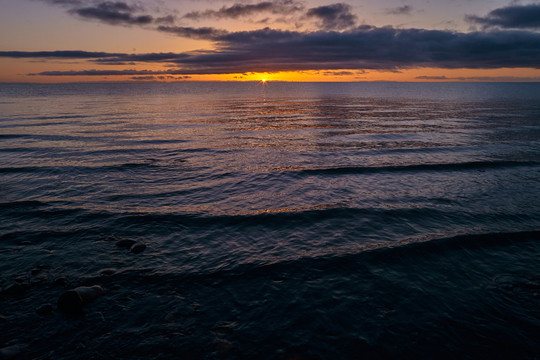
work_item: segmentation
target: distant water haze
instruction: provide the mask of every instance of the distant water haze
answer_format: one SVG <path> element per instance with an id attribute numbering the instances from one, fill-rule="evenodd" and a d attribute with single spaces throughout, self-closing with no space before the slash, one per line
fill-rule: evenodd
<path id="1" fill-rule="evenodd" d="M 49 352 L 61 359 L 73 359 L 82 342 L 84 355 L 123 358 L 256 358 L 283 359 L 430 358 L 435 355 L 459 358 L 532 358 L 540 354 L 538 306 L 540 238 L 540 83 L 284 83 L 268 81 L 263 83 L 146 83 L 0 84 L 0 287 L 10 290 L 15 282 L 25 291 L 1 292 L 0 347 L 18 343 L 28 344 L 22 358 L 36 358 Z M 47 316 L 34 314 L 40 303 L 54 303 L 65 287 L 103 286 L 104 295 L 87 306 L 83 320 L 67 319 L 55 310 Z"/>

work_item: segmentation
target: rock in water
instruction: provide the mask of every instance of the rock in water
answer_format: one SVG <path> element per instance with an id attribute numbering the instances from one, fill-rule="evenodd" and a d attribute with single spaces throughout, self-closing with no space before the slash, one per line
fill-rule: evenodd
<path id="1" fill-rule="evenodd" d="M 58 309 L 64 313 L 73 314 L 81 314 L 84 305 L 95 299 L 103 294 L 103 289 L 99 285 L 95 285 L 90 287 L 80 287 L 67 291 L 61 295 L 58 301 Z"/>
<path id="2" fill-rule="evenodd" d="M 53 306 L 49 304 L 45 304 L 36 309 L 36 312 L 41 315 L 45 315 L 50 314 L 53 310 Z"/>
<path id="3" fill-rule="evenodd" d="M 117 247 L 129 249 L 136 243 L 136 241 L 131 239 L 126 239 L 118 241 L 117 240 L 116 245 Z"/>
<path id="4" fill-rule="evenodd" d="M 17 344 L 6 347 L 0 349 L 0 360 L 2 360 L 13 359 L 17 357 L 22 353 L 26 346 L 22 344 Z"/>
<path id="5" fill-rule="evenodd" d="M 102 287 L 98 285 L 93 285 L 95 286 L 87 287 L 79 287 L 75 289 L 78 292 L 82 299 L 84 303 L 87 303 L 97 298 L 102 295 L 104 291 Z"/>
<path id="6" fill-rule="evenodd" d="M 58 309 L 62 312 L 70 314 L 78 314 L 82 312 L 83 302 L 80 296 L 77 291 L 73 290 L 69 290 L 61 295 L 58 301 Z"/>
<path id="7" fill-rule="evenodd" d="M 130 252 L 136 254 L 138 254 L 142 252 L 146 249 L 147 246 L 145 244 L 141 243 L 136 243 L 130 248 Z"/>
<path id="8" fill-rule="evenodd" d="M 4 294 L 9 295 L 21 295 L 25 292 L 25 288 L 22 284 L 16 283 L 15 283 L 3 290 L 3 292 Z"/>

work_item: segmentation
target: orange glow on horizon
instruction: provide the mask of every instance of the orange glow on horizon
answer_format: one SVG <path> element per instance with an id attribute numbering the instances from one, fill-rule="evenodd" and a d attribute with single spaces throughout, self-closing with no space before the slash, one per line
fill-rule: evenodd
<path id="1" fill-rule="evenodd" d="M 108 66 L 99 67 L 94 64 L 90 66 L 86 63 L 76 63 L 64 61 L 39 62 L 5 58 L 0 60 L 0 68 L 5 69 L 0 75 L 0 82 L 58 83 L 73 82 L 84 82 L 131 81 L 135 82 L 150 81 L 174 82 L 181 81 L 250 81 L 265 84 L 278 81 L 289 82 L 359 82 L 384 81 L 407 82 L 431 82 L 452 81 L 456 82 L 475 81 L 540 81 L 540 69 L 528 68 L 472 69 L 415 68 L 391 71 L 347 69 L 267 72 L 254 72 L 230 74 L 188 74 L 182 75 L 166 74 L 172 68 L 165 68 L 160 65 L 134 65 L 130 69 L 137 71 L 151 71 L 155 74 L 141 72 L 140 76 L 129 75 L 91 76 L 77 76 L 73 75 L 59 76 L 38 75 L 44 71 L 78 71 L 91 69 L 106 70 L 114 70 L 119 68 Z"/>

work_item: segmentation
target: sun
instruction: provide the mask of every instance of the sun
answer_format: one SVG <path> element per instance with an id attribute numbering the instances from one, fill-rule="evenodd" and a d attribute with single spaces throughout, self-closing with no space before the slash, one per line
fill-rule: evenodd
<path id="1" fill-rule="evenodd" d="M 264 77 L 261 81 L 261 82 L 265 83 L 267 81 Z"/>

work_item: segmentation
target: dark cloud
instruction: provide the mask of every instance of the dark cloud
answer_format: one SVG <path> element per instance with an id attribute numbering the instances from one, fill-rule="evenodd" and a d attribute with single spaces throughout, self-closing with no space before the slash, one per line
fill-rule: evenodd
<path id="1" fill-rule="evenodd" d="M 150 76 L 134 76 L 130 78 L 133 80 L 140 80 L 144 81 L 153 80 L 157 79 L 152 75 L 148 75 Z"/>
<path id="2" fill-rule="evenodd" d="M 330 5 L 317 7 L 309 9 L 305 15 L 309 18 L 314 18 L 318 20 L 322 29 L 329 30 L 343 30 L 355 26 L 357 18 L 356 15 L 352 14 L 350 5 L 343 3 L 338 3 Z"/>
<path id="3" fill-rule="evenodd" d="M 130 78 L 133 80 L 151 81 L 154 80 L 185 80 L 191 78 L 191 76 L 182 76 L 164 75 L 156 76 L 152 75 L 148 75 L 146 76 L 134 76 Z"/>
<path id="4" fill-rule="evenodd" d="M 499 31 L 460 33 L 438 30 L 380 28 L 363 26 L 352 30 L 342 32 L 332 31 L 320 31 L 308 33 L 267 29 L 229 33 L 211 28 L 189 28 L 169 27 L 160 29 L 182 36 L 205 38 L 215 42 L 216 50 L 183 53 L 114 54 L 77 51 L 27 52 L 0 52 L 0 56 L 22 58 L 68 58 L 87 59 L 94 62 L 107 64 L 138 63 L 156 63 L 175 66 L 174 73 L 193 74 L 209 74 L 317 70 L 339 70 L 349 71 L 367 69 L 394 71 L 407 68 L 432 67 L 445 68 L 510 68 L 523 67 L 540 68 L 540 33 L 523 31 Z M 155 72 L 140 73 L 134 70 L 123 70 L 105 74 L 100 70 L 88 70 L 99 75 L 155 75 Z M 45 72 L 40 75 L 90 75 L 82 71 L 70 72 Z"/>
<path id="5" fill-rule="evenodd" d="M 456 81 L 454 80 L 463 81 L 478 81 L 483 82 L 487 81 L 498 82 L 536 82 L 540 81 L 540 77 L 526 77 L 504 76 L 487 76 L 465 77 L 457 77 L 435 76 L 417 76 L 416 79 L 423 80 L 445 80 Z"/>
<path id="6" fill-rule="evenodd" d="M 351 71 L 327 71 L 323 73 L 323 75 L 328 76 L 347 76 L 356 75 L 356 73 Z"/>
<path id="7" fill-rule="evenodd" d="M 96 20 L 111 24 L 136 25 L 145 25 L 153 22 L 153 17 L 147 14 L 141 15 L 136 15 L 138 9 L 123 2 L 117 2 L 105 1 L 92 6 L 73 9 L 69 12 L 84 18 Z"/>
<path id="8" fill-rule="evenodd" d="M 408 5 L 404 5 L 404 6 L 394 8 L 390 8 L 386 10 L 386 13 L 392 15 L 410 15 L 413 9 L 412 7 Z"/>
<path id="9" fill-rule="evenodd" d="M 164 63 L 178 61 L 190 57 L 190 54 L 166 53 L 147 53 L 143 54 L 107 54 L 109 55 L 98 58 L 90 60 L 95 63 L 110 65 L 123 65 L 126 63 L 144 62 L 147 63 Z"/>
<path id="10" fill-rule="evenodd" d="M 243 44 L 262 43 L 270 45 L 277 43 L 289 41 L 296 39 L 300 40 L 306 33 L 295 32 L 293 31 L 275 30 L 267 27 L 262 29 L 250 31 L 244 31 L 229 33 L 225 33 L 220 36 L 218 36 L 213 40 L 223 43 L 228 44 L 228 46 L 239 46 Z"/>
<path id="11" fill-rule="evenodd" d="M 181 37 L 206 40 L 216 40 L 229 33 L 227 31 L 214 28 L 210 27 L 193 27 L 171 26 L 162 26 L 157 26 L 157 30 L 163 32 L 171 33 Z"/>
<path id="12" fill-rule="evenodd" d="M 450 79 L 445 76 L 428 76 L 424 75 L 422 76 L 418 76 L 414 79 L 423 80 L 448 80 Z"/>
<path id="13" fill-rule="evenodd" d="M 12 51 L 0 51 L 0 57 L 23 58 L 40 58 L 75 59 L 94 59 L 110 57 L 121 56 L 122 54 L 109 53 L 103 52 L 72 51 L 42 51 L 34 52 Z"/>
<path id="14" fill-rule="evenodd" d="M 89 70 L 82 70 L 60 71 L 48 71 L 37 73 L 28 74 L 33 76 L 37 75 L 52 76 L 115 76 L 136 75 L 141 76 L 160 75 L 164 74 L 175 75 L 183 75 L 184 72 L 177 70 L 166 70 L 162 71 L 146 70 L 124 69 L 126 70 L 100 70 L 93 69 Z"/>
<path id="15" fill-rule="evenodd" d="M 34 0 L 48 3 L 54 5 L 67 6 L 71 6 L 80 5 L 84 3 L 84 1 L 82 0 Z"/>
<path id="16" fill-rule="evenodd" d="M 173 61 L 188 72 L 207 73 L 230 73 L 256 71 L 315 70 L 350 69 L 382 69 L 387 70 L 416 67 L 467 68 L 540 67 L 540 34 L 521 31 L 505 31 L 462 33 L 434 30 L 378 28 L 364 26 L 348 32 L 322 32 L 304 33 L 270 30 L 250 32 L 230 33 L 221 37 L 218 50 L 198 53 Z"/>
<path id="17" fill-rule="evenodd" d="M 503 76 L 496 76 L 492 77 L 488 76 L 479 76 L 475 77 L 457 77 L 452 79 L 463 81 L 480 81 L 509 82 L 536 82 L 540 81 L 540 77 L 525 77 Z"/>
<path id="18" fill-rule="evenodd" d="M 188 19 L 197 20 L 209 18 L 232 18 L 234 19 L 242 17 L 249 16 L 260 13 L 267 12 L 274 14 L 289 14 L 303 9 L 302 5 L 292 0 L 282 0 L 280 1 L 266 1 L 253 4 L 248 4 L 236 3 L 229 7 L 224 6 L 218 10 L 195 11 L 186 14 L 183 17 Z"/>
<path id="19" fill-rule="evenodd" d="M 485 28 L 496 27 L 515 29 L 540 29 L 540 4 L 531 4 L 527 5 L 514 5 L 496 9 L 490 12 L 487 16 L 483 17 L 472 15 L 468 15 L 465 19 L 471 23 L 480 25 Z"/>
<path id="20" fill-rule="evenodd" d="M 40 1 L 53 5 L 57 5 L 68 9 L 67 13 L 86 19 L 99 21 L 114 25 L 147 25 L 153 23 L 155 20 L 153 16 L 146 13 L 143 7 L 139 5 L 131 5 L 124 1 L 82 0 L 33 0 Z M 168 20 L 170 16 L 166 16 L 156 19 L 161 23 Z"/>
<path id="21" fill-rule="evenodd" d="M 166 15 L 168 16 L 159 17 L 154 20 L 155 23 L 158 24 L 174 24 L 176 20 L 176 17 L 172 15 Z"/>

